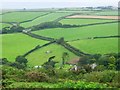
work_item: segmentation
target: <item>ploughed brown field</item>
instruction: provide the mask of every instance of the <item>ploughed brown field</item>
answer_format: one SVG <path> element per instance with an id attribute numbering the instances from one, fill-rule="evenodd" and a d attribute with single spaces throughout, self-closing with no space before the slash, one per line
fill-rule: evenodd
<path id="1" fill-rule="evenodd" d="M 83 15 L 85 16 L 81 15 L 72 15 L 74 16 L 69 16 L 65 18 L 93 18 L 106 19 L 116 19 L 114 20 L 120 19 L 120 16 L 93 16 Z"/>

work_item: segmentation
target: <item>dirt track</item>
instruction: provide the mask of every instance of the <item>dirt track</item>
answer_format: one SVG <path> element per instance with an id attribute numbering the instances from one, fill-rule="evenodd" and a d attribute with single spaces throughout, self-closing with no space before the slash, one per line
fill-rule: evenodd
<path id="1" fill-rule="evenodd" d="M 117 20 L 118 18 L 118 16 L 91 16 L 83 15 L 85 16 L 81 15 L 72 15 L 74 16 L 69 16 L 65 18 L 92 18 L 105 19 L 113 19 Z M 120 20 L 120 15 L 119 18 Z"/>

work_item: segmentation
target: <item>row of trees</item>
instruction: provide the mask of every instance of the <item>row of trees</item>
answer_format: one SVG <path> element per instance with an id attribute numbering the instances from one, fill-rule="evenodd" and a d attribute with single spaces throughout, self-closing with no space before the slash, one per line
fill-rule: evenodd
<path id="1" fill-rule="evenodd" d="M 19 26 L 13 26 L 11 27 L 6 27 L 2 29 L 2 34 L 12 33 L 21 32 L 23 32 L 21 31 L 25 29 L 26 28 Z"/>
<path id="2" fill-rule="evenodd" d="M 80 25 L 71 25 L 67 24 L 63 25 L 59 22 L 55 22 L 54 21 L 50 22 L 47 22 L 39 24 L 40 25 L 33 26 L 27 29 L 30 29 L 33 31 L 44 29 L 49 28 L 60 28 L 58 27 L 63 28 L 68 28 L 73 27 L 77 27 Z M 14 25 L 11 27 L 6 27 L 2 29 L 2 34 L 12 33 L 21 32 L 25 29 L 27 28 L 25 28 L 23 27 L 18 25 Z"/>
<path id="3" fill-rule="evenodd" d="M 49 28 L 66 28 L 75 27 L 79 27 L 79 25 L 73 25 L 65 24 L 63 25 L 62 23 L 53 21 L 52 22 L 48 22 L 42 23 L 38 25 L 31 27 L 31 30 L 35 31 L 33 30 L 39 30 Z"/>
<path id="4" fill-rule="evenodd" d="M 25 57 L 21 56 L 17 56 L 15 60 L 15 62 L 11 62 L 6 59 L 8 58 L 4 58 L 0 59 L 0 64 L 5 65 L 11 66 L 19 69 L 25 69 L 27 67 L 27 63 L 28 61 Z"/>

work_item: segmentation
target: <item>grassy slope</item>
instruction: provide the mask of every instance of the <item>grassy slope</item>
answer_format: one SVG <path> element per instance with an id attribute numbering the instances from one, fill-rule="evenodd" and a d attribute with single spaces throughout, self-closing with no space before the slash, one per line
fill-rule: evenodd
<path id="1" fill-rule="evenodd" d="M 117 35 L 118 33 L 118 24 L 116 23 L 112 24 L 106 24 L 102 25 L 90 26 L 85 27 L 71 28 L 59 28 L 49 29 L 32 32 L 40 35 L 47 36 L 57 38 L 64 37 L 66 41 L 67 40 L 71 40 L 84 38 L 96 36 L 102 36 L 113 35 Z"/>
<path id="2" fill-rule="evenodd" d="M 88 24 L 94 23 L 105 22 L 109 22 L 114 20 L 110 20 L 100 19 L 64 19 L 60 21 L 62 24 L 69 24 L 74 25 L 75 23 L 75 25 Z"/>
<path id="3" fill-rule="evenodd" d="M 33 48 L 38 45 L 44 45 L 42 44 L 46 43 L 46 41 L 38 40 L 30 37 L 23 34 L 19 34 L 21 33 L 17 34 L 14 34 L 0 35 L 1 38 L 2 36 L 2 42 L 0 43 L 2 46 L 2 52 L 1 51 L 0 49 L 0 55 L 2 53 L 2 56 L 3 57 L 9 58 L 7 59 L 10 61 L 15 61 L 13 60 L 17 57 L 15 56 L 21 55 L 25 53 Z"/>
<path id="4" fill-rule="evenodd" d="M 57 61 L 59 61 L 58 65 L 60 65 L 62 59 L 62 55 L 65 51 L 66 52 L 69 54 L 69 59 L 68 57 L 69 60 L 73 58 L 77 57 L 77 56 L 67 50 L 63 47 L 59 45 L 55 44 L 52 44 L 48 46 L 40 49 L 28 55 L 27 58 L 29 60 L 28 64 L 31 66 L 40 65 L 47 61 L 49 57 L 54 56 L 56 56 L 54 60 Z M 47 51 L 51 51 L 51 53 L 47 54 L 45 52 Z"/>
<path id="5" fill-rule="evenodd" d="M 46 22 L 53 21 L 60 17 L 65 16 L 70 14 L 72 13 L 52 13 L 47 15 L 46 15 L 38 18 L 30 22 L 22 23 L 21 26 L 25 27 L 29 27 L 35 25 L 37 25 L 41 23 Z"/>
<path id="6" fill-rule="evenodd" d="M 45 14 L 47 12 L 11 12 L 13 13 L 9 13 L 2 15 L 2 21 L 5 22 L 19 22 L 27 20 L 32 19 L 38 16 Z"/>

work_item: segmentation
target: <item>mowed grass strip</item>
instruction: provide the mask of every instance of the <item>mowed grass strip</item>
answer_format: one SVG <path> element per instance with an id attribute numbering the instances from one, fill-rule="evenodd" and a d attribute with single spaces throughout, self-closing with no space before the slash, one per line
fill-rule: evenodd
<path id="1" fill-rule="evenodd" d="M 2 39 L 1 43 L 0 43 L 2 46 L 2 52 L 0 49 L 0 54 L 2 54 L 2 57 L 0 57 L 1 58 L 6 58 L 10 61 L 14 61 L 16 57 L 16 56 L 25 54 L 26 52 L 32 49 L 36 46 L 38 45 L 42 45 L 48 42 L 45 41 L 36 39 L 35 39 L 28 36 L 20 33 L 19 34 L 15 33 L 17 34 L 8 34 L 0 35 L 0 36 Z"/>
<path id="2" fill-rule="evenodd" d="M 41 23 L 46 22 L 53 21 L 61 17 L 72 14 L 73 13 L 53 13 L 46 15 L 38 18 L 30 22 L 22 23 L 21 26 L 26 27 L 26 28 L 32 26 L 37 25 Z"/>
<path id="3" fill-rule="evenodd" d="M 39 16 L 44 14 L 48 12 L 13 12 L 11 13 L 3 14 L 2 17 L 2 22 L 20 22 L 32 19 Z"/>
<path id="4" fill-rule="evenodd" d="M 115 21 L 113 20 L 100 19 L 85 19 L 73 18 L 74 19 L 70 18 L 71 19 L 67 18 L 66 19 L 62 19 L 60 22 L 63 24 L 77 25 L 87 24 L 96 23 L 108 22 Z"/>
<path id="5" fill-rule="evenodd" d="M 85 40 L 81 40 L 70 42 L 68 43 L 71 45 L 79 49 L 84 52 L 94 54 L 98 53 L 102 54 L 113 53 L 117 53 L 118 51 L 118 38 L 108 38 L 104 39 L 97 39 Z"/>
<path id="6" fill-rule="evenodd" d="M 104 24 L 100 25 L 88 26 L 84 27 L 72 28 L 55 28 L 43 30 L 36 31 L 32 32 L 39 35 L 55 38 L 58 39 L 62 37 L 64 37 L 65 40 L 69 41 L 78 39 L 82 39 L 90 37 L 103 36 L 118 35 L 118 23 L 113 23 L 111 24 Z"/>
<path id="7" fill-rule="evenodd" d="M 77 57 L 79 56 L 77 56 L 66 49 L 60 45 L 56 44 L 52 44 L 50 45 L 45 47 L 35 51 L 36 52 L 34 52 L 30 54 L 25 58 L 27 58 L 29 62 L 28 61 L 28 65 L 32 66 L 41 65 L 47 61 L 48 61 L 49 57 L 54 56 L 55 56 L 54 61 L 58 61 L 59 63 L 56 65 L 61 66 L 59 65 L 63 62 L 61 62 L 62 60 L 62 56 L 64 52 L 67 52 L 68 54 L 68 58 L 65 59 L 65 61 L 71 60 L 72 59 Z M 50 53 L 45 53 L 48 51 L 50 51 Z"/>

